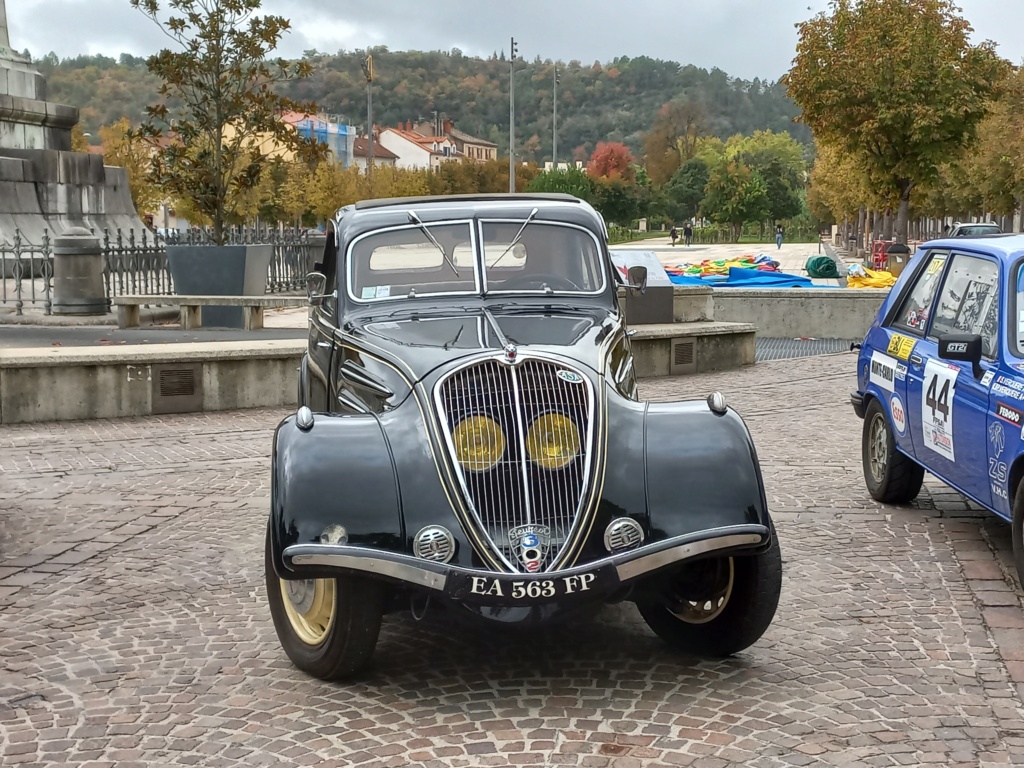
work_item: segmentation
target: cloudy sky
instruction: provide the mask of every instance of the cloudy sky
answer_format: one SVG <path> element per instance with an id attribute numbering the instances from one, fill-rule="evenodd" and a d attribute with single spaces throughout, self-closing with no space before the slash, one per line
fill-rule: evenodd
<path id="1" fill-rule="evenodd" d="M 622 55 L 670 59 L 707 68 L 717 67 L 736 77 L 777 80 L 790 66 L 796 42 L 795 24 L 826 8 L 826 0 L 572 0 L 406 0 L 338 2 L 327 0 L 265 0 L 264 9 L 290 17 L 294 29 L 282 43 L 281 54 L 294 57 L 311 48 L 329 52 L 381 44 L 393 49 L 447 50 L 456 47 L 468 54 L 485 55 L 508 48 L 510 35 L 516 36 L 521 56 L 592 62 Z M 166 40 L 151 22 L 129 6 L 129 0 L 6 0 L 12 47 L 40 56 L 52 50 L 62 57 L 83 53 L 115 55 L 125 52 L 143 56 L 163 46 Z M 1018 0 L 959 0 L 965 15 L 975 28 L 977 40 L 990 39 L 998 43 L 1001 54 L 1019 64 L 1024 58 L 1024 37 L 1020 34 L 1024 5 Z"/>

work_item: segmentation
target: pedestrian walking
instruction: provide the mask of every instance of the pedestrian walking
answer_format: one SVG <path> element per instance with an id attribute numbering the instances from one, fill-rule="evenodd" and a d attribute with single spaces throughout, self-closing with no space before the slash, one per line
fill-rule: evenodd
<path id="1" fill-rule="evenodd" d="M 675 225 L 673 225 L 670 232 L 671 243 L 674 248 L 678 235 L 678 231 Z"/>
<path id="2" fill-rule="evenodd" d="M 685 245 L 688 247 L 691 245 L 693 233 L 693 230 L 690 222 L 687 222 L 684 226 L 684 230 L 683 232 Z"/>
<path id="3" fill-rule="evenodd" d="M 777 249 L 781 249 L 783 243 L 784 235 L 784 228 L 780 225 L 776 225 L 776 237 Z"/>

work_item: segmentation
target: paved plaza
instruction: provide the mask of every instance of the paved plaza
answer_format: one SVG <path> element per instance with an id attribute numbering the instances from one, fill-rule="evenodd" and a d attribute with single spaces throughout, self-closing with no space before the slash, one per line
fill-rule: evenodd
<path id="1" fill-rule="evenodd" d="M 869 499 L 860 473 L 860 422 L 848 406 L 855 358 L 849 353 L 759 364 L 744 371 L 646 382 L 642 392 L 652 400 L 702 395 L 719 388 L 746 417 L 755 435 L 784 556 L 784 587 L 776 621 L 761 642 L 731 660 L 703 661 L 674 655 L 648 630 L 631 604 L 609 607 L 589 624 L 525 633 L 455 626 L 439 611 L 416 623 L 409 614 L 386 617 L 372 670 L 357 683 L 333 685 L 309 678 L 291 667 L 275 637 L 266 602 L 262 568 L 272 430 L 284 412 L 274 410 L 6 427 L 0 433 L 0 760 L 2 766 L 615 766 L 991 766 L 1024 763 L 1024 614 L 1021 591 L 1010 576 L 1010 529 L 931 479 L 914 508 L 883 507 Z"/>

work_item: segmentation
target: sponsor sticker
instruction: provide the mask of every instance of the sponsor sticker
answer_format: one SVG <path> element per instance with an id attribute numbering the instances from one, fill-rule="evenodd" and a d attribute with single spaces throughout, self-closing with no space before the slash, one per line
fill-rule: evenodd
<path id="1" fill-rule="evenodd" d="M 909 357 L 913 350 L 916 343 L 916 339 L 898 334 L 894 334 L 891 338 L 887 350 L 888 354 L 905 361 L 909 359 Z"/>
<path id="2" fill-rule="evenodd" d="M 1024 427 L 1024 412 L 1002 403 L 996 403 L 996 416 L 1000 419 L 1004 420 L 1018 427 Z"/>
<path id="3" fill-rule="evenodd" d="M 894 392 L 894 386 L 896 371 L 896 361 L 887 355 L 877 351 L 872 352 L 870 367 L 870 382 L 890 393 Z"/>
<path id="4" fill-rule="evenodd" d="M 981 387 L 989 387 L 994 377 L 994 371 L 987 371 L 983 376 L 981 380 Z"/>
<path id="5" fill-rule="evenodd" d="M 905 436 L 907 426 L 906 419 L 906 412 L 899 396 L 894 393 L 890 400 L 890 410 L 891 418 L 894 428 L 900 436 Z"/>
<path id="6" fill-rule="evenodd" d="M 954 354 L 966 354 L 968 345 L 962 342 L 952 342 L 947 344 L 947 352 Z"/>
<path id="7" fill-rule="evenodd" d="M 954 444 L 954 407 L 956 384 L 960 369 L 930 358 L 926 364 L 923 385 L 924 396 L 921 402 L 922 431 L 925 446 L 951 461 L 955 461 Z"/>
<path id="8" fill-rule="evenodd" d="M 903 363 L 897 363 L 896 370 L 896 379 L 901 381 L 905 381 L 908 370 L 908 366 Z"/>
<path id="9" fill-rule="evenodd" d="M 991 391 L 993 394 L 1002 396 L 1019 401 L 1024 400 L 1024 384 L 1010 377 L 999 375 L 992 385 Z"/>

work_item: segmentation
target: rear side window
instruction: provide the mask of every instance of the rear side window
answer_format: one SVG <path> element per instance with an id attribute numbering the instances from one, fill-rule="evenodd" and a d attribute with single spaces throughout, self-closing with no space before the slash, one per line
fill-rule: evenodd
<path id="1" fill-rule="evenodd" d="M 930 335 L 935 337 L 953 333 L 978 334 L 982 337 L 983 353 L 986 357 L 994 357 L 997 349 L 998 325 L 998 286 L 999 268 L 996 262 L 978 257 L 956 254 L 953 258 L 936 305 Z"/>
<path id="2" fill-rule="evenodd" d="M 948 257 L 947 252 L 930 253 L 926 266 L 916 280 L 899 311 L 894 325 L 922 337 L 930 316 L 942 273 Z"/>

